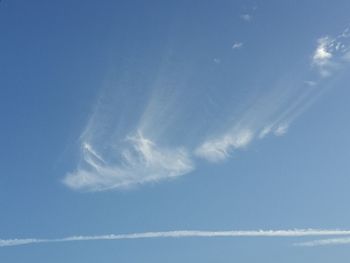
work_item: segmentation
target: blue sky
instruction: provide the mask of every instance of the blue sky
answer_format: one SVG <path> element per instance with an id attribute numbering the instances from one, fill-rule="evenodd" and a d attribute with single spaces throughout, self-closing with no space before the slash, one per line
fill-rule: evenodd
<path id="1" fill-rule="evenodd" d="M 0 110 L 1 122 L 0 153 L 0 262 L 320 262 L 343 262 L 350 257 L 350 216 L 348 204 L 350 130 L 349 119 L 350 13 L 349 1 L 127 1 L 40 1 L 2 0 L 0 4 Z"/>

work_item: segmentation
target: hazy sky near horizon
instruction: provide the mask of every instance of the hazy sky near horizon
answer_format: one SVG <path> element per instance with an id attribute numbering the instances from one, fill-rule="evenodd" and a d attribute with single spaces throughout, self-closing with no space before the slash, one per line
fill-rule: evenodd
<path id="1" fill-rule="evenodd" d="M 9 262 L 247 262 L 343 262 L 350 257 L 350 214 L 347 208 L 349 179 L 350 90 L 350 2 L 344 0 L 330 1 L 144 1 L 42 1 L 4 0 L 0 3 L 0 112 L 1 120 L 0 155 L 1 165 L 0 188 L 0 261 Z"/>

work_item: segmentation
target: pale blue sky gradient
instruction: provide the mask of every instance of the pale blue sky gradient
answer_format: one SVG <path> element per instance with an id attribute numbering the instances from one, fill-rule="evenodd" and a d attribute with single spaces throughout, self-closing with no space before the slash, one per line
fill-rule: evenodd
<path id="1" fill-rule="evenodd" d="M 0 231 L 0 240 L 28 238 L 53 239 L 79 235 L 88 236 L 156 231 L 195 230 L 223 231 L 227 230 L 350 229 L 349 190 L 350 109 L 349 39 L 341 36 L 350 25 L 350 2 L 345 0 L 329 1 L 225 1 L 42 1 L 4 0 L 0 3 Z M 310 241 L 315 237 L 229 237 L 201 238 L 192 237 L 177 239 L 146 239 L 34 244 L 24 246 L 0 247 L 0 262 L 245 262 L 249 263 L 272 262 L 344 262 L 350 258 L 350 246 L 296 247 L 294 243 Z M 151 143 L 153 151 L 145 153 L 140 151 L 146 141 Z M 89 171 L 88 185 L 81 180 L 82 171 Z M 274 122 L 267 136 L 260 136 L 262 131 Z M 92 169 L 87 158 L 91 158 L 98 168 Z M 243 143 L 241 134 L 252 135 Z M 344 48 L 335 49 L 338 42 L 344 44 Z M 185 162 L 182 166 L 175 162 L 179 158 Z"/>

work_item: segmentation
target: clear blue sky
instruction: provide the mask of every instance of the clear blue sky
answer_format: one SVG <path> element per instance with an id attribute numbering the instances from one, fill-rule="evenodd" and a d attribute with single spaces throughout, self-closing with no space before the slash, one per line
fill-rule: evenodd
<path id="1" fill-rule="evenodd" d="M 346 0 L 276 1 L 155 1 L 89 1 L 47 1 L 1 0 L 0 9 L 0 245 L 9 239 L 54 239 L 80 235 L 85 236 L 179 230 L 222 231 L 317 229 L 350 229 L 349 153 L 350 73 L 350 2 Z M 0 262 L 250 262 L 299 262 L 344 262 L 350 258 L 350 244 L 327 246 L 292 246 L 318 238 L 308 237 L 204 237 L 168 238 L 47 243 L 0 247 Z"/>

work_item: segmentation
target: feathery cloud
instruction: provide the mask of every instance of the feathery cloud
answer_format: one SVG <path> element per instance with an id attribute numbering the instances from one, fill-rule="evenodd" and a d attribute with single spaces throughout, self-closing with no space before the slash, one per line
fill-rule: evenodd
<path id="1" fill-rule="evenodd" d="M 159 147 L 156 143 L 145 137 L 139 132 L 135 135 L 127 137 L 126 142 L 127 146 L 122 150 L 119 162 L 113 161 L 108 161 L 104 159 L 95 151 L 91 145 L 87 143 L 83 143 L 83 161 L 76 171 L 68 174 L 64 180 L 65 184 L 74 189 L 90 190 L 94 191 L 128 187 L 149 182 L 156 182 L 163 179 L 173 178 L 190 172 L 194 167 L 186 150 L 182 148 L 172 149 L 167 149 Z"/>
<path id="2" fill-rule="evenodd" d="M 229 157 L 231 151 L 237 149 L 243 148 L 247 146 L 251 141 L 253 139 L 253 135 L 252 131 L 248 130 L 243 130 L 226 134 L 221 137 L 206 141 L 195 150 L 195 154 L 198 156 L 206 159 L 213 162 L 221 161 Z"/>

